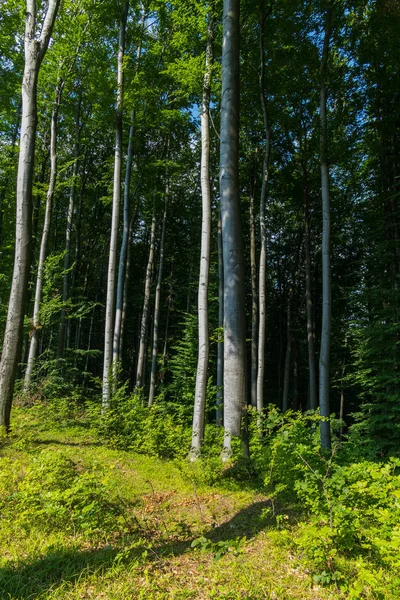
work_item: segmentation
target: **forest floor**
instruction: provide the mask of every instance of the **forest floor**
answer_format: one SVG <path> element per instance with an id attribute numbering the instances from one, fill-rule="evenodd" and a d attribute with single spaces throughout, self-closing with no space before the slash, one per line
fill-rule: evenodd
<path id="1" fill-rule="evenodd" d="M 12 438 L 1 442 L 0 453 L 0 600 L 57 599 L 182 599 L 282 600 L 335 599 L 343 597 L 338 589 L 316 585 L 290 540 L 295 533 L 295 520 L 290 511 L 277 513 L 270 500 L 248 481 L 236 483 L 228 477 L 207 486 L 196 475 L 198 467 L 180 461 L 167 461 L 108 448 L 96 441 L 85 422 L 61 423 L 51 428 L 33 409 L 14 409 L 14 428 Z M 77 520 L 72 524 L 57 513 L 63 501 L 69 503 L 71 496 L 51 496 L 51 478 L 40 480 L 40 469 L 45 457 L 71 460 L 79 475 L 84 473 L 101 490 L 106 490 L 107 498 L 100 510 L 88 495 L 86 508 L 74 509 Z M 98 511 L 85 529 L 79 522 L 91 507 Z M 122 519 L 114 512 L 115 527 L 107 511 L 107 502 L 121 508 Z M 93 518 L 103 518 L 102 510 L 108 527 L 97 527 Z"/>

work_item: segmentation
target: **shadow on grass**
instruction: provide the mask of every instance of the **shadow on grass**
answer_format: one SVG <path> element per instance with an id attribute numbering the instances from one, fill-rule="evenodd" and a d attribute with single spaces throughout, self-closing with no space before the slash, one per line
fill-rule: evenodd
<path id="1" fill-rule="evenodd" d="M 120 549 L 108 547 L 100 550 L 82 551 L 75 549 L 60 549 L 51 551 L 45 556 L 28 563 L 21 563 L 8 567 L 0 568 L 0 598 L 10 598 L 17 600 L 40 599 L 65 582 L 72 583 L 87 577 L 97 572 L 101 573 L 111 568 L 114 560 Z"/>
<path id="2" fill-rule="evenodd" d="M 96 573 L 100 578 L 107 572 L 121 564 L 143 564 L 160 561 L 172 556 L 178 556 L 192 550 L 191 545 L 193 539 L 169 541 L 160 545 L 143 544 L 130 550 L 129 546 L 108 547 L 96 550 L 60 549 L 49 551 L 47 555 L 31 562 L 20 563 L 0 568 L 0 597 L 15 600 L 27 600 L 45 598 L 63 584 L 70 585 L 83 580 Z M 225 541 L 244 536 L 250 539 L 259 533 L 263 529 L 272 525 L 273 521 L 265 509 L 271 506 L 269 501 L 260 501 L 252 504 L 241 510 L 229 520 L 204 535 L 213 542 Z M 114 576 L 118 577 L 117 570 Z"/>
<path id="3" fill-rule="evenodd" d="M 33 442 L 33 445 L 37 446 L 58 445 L 72 447 L 97 447 L 101 446 L 101 442 L 89 442 L 81 441 L 77 442 L 54 439 L 38 439 Z"/>

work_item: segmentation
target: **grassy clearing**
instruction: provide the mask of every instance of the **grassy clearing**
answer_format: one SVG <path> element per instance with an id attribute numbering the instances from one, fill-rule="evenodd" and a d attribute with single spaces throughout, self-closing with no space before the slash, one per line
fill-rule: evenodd
<path id="1" fill-rule="evenodd" d="M 182 461 L 167 461 L 111 449 L 98 444 L 83 420 L 50 427 L 39 408 L 29 409 L 15 409 L 14 416 L 15 429 L 11 440 L 3 442 L 1 451 L 0 496 L 1 510 L 0 529 L 0 582 L 1 598 L 12 600 L 44 599 L 168 599 L 299 599 L 337 599 L 345 596 L 335 587 L 325 588 L 315 584 L 296 553 L 291 539 L 296 533 L 295 516 L 271 507 L 271 501 L 249 481 L 236 482 L 228 473 L 212 487 L 204 483 L 201 464 L 192 466 Z"/>

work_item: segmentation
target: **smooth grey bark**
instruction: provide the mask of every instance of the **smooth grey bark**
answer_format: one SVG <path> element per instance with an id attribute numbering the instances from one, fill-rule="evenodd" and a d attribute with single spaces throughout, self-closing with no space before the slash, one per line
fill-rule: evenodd
<path id="1" fill-rule="evenodd" d="M 140 336 L 138 358 L 136 376 L 136 388 L 142 387 L 143 383 L 143 373 L 146 350 L 146 336 L 147 332 L 150 298 L 152 277 L 154 266 L 155 242 L 156 227 L 155 200 L 154 204 L 150 236 L 150 244 L 149 255 L 146 270 L 145 285 L 143 306 L 140 330 Z"/>
<path id="2" fill-rule="evenodd" d="M 121 316 L 120 339 L 120 352 L 122 353 L 124 338 L 126 319 L 127 314 L 128 298 L 128 290 L 130 274 L 131 257 L 131 253 L 132 245 L 131 241 L 133 225 L 133 218 L 131 217 L 128 234 L 128 244 L 126 262 L 124 280 L 122 309 Z"/>
<path id="3" fill-rule="evenodd" d="M 250 213 L 249 217 L 250 231 L 250 256 L 251 278 L 252 304 L 251 338 L 251 403 L 252 407 L 257 407 L 257 339 L 258 333 L 257 329 L 258 313 L 257 290 L 257 275 L 256 254 L 255 231 L 254 200 L 254 184 L 250 196 Z"/>
<path id="4" fill-rule="evenodd" d="M 222 228 L 221 219 L 219 215 L 218 224 L 218 295 L 219 302 L 218 319 L 218 323 L 219 331 L 222 332 L 224 324 L 224 293 L 223 270 L 222 236 Z M 217 353 L 217 377 L 216 382 L 217 386 L 216 405 L 216 422 L 217 426 L 223 426 L 223 369 L 224 347 L 222 339 L 218 342 Z M 220 332 L 219 337 L 222 337 Z"/>
<path id="5" fill-rule="evenodd" d="M 40 66 L 46 53 L 59 6 L 60 0 L 50 0 L 40 34 L 36 33 L 36 4 L 34 0 L 27 0 L 24 42 L 25 59 L 22 86 L 22 108 L 19 157 L 17 177 L 15 254 L 13 274 L 0 366 L 0 426 L 9 432 L 12 401 L 15 379 L 22 345 L 23 325 L 31 259 L 32 229 L 32 191 L 37 113 L 37 83 Z"/>
<path id="6" fill-rule="evenodd" d="M 160 244 L 160 250 L 155 299 L 154 315 L 153 334 L 152 357 L 148 403 L 149 408 L 151 407 L 154 401 L 157 365 L 158 349 L 159 325 L 161 291 L 164 257 L 165 235 L 167 212 L 169 189 L 168 175 L 165 192 L 165 201 Z"/>
<path id="7" fill-rule="evenodd" d="M 265 144 L 263 162 L 263 174 L 260 198 L 260 227 L 261 241 L 259 271 L 259 313 L 258 354 L 257 387 L 256 393 L 257 401 L 257 409 L 260 413 L 264 408 L 264 389 L 265 355 L 266 319 L 266 278 L 267 256 L 267 240 L 265 218 L 265 210 L 269 169 L 270 148 L 271 144 L 270 139 L 271 138 L 267 107 L 267 100 L 265 94 L 265 55 L 264 40 L 265 20 L 269 14 L 261 14 L 260 23 L 260 71 L 259 76 L 260 96 L 264 127 L 265 135 Z"/>
<path id="8" fill-rule="evenodd" d="M 134 126 L 135 112 L 133 107 L 131 114 L 131 123 L 129 133 L 127 158 L 126 165 L 124 186 L 123 205 L 123 235 L 119 260 L 116 300 L 116 306 L 113 345 L 113 363 L 116 364 L 120 361 L 121 349 L 121 337 L 123 310 L 125 274 L 127 258 L 130 218 L 129 211 L 130 189 L 133 160 Z M 142 46 L 142 39 L 140 39 L 137 49 L 135 74 L 137 74 L 139 69 Z M 142 9 L 142 20 L 141 22 L 142 34 L 144 26 L 146 13 Z"/>
<path id="9" fill-rule="evenodd" d="M 129 206 L 130 186 L 132 167 L 134 126 L 132 121 L 129 133 L 128 149 L 124 190 L 123 217 L 123 235 L 119 260 L 116 300 L 116 306 L 113 345 L 113 363 L 118 363 L 120 359 L 121 348 L 120 344 L 121 338 L 121 329 L 123 302 L 123 294 L 128 243 L 129 227 Z"/>
<path id="10" fill-rule="evenodd" d="M 52 112 L 51 121 L 50 148 L 50 173 L 49 184 L 46 196 L 46 204 L 44 221 L 42 234 L 37 272 L 31 334 L 27 364 L 25 373 L 23 390 L 26 394 L 29 390 L 31 383 L 33 369 L 38 353 L 38 349 L 39 335 L 41 327 L 40 318 L 40 309 L 42 297 L 44 268 L 50 231 L 57 174 L 57 137 L 58 115 L 62 92 L 64 85 L 64 81 L 60 80 L 56 87 L 55 100 Z"/>
<path id="11" fill-rule="evenodd" d="M 67 313 L 66 304 L 68 299 L 70 275 L 69 271 L 70 263 L 71 245 L 73 218 L 75 204 L 76 190 L 76 186 L 78 174 L 78 170 L 80 141 L 80 122 L 81 94 L 78 100 L 75 125 L 75 133 L 74 160 L 72 170 L 72 181 L 70 190 L 67 217 L 65 240 L 65 251 L 63 268 L 64 272 L 63 279 L 62 307 L 60 319 L 57 357 L 62 358 L 64 354 L 65 342 L 66 319 Z"/>
<path id="12" fill-rule="evenodd" d="M 305 248 L 306 293 L 307 329 L 308 358 L 309 372 L 309 401 L 310 409 L 316 410 L 317 406 L 317 381 L 316 370 L 315 347 L 315 336 L 313 314 L 312 289 L 311 284 L 311 263 L 310 240 L 310 226 L 309 203 L 309 194 L 306 165 L 303 165 L 304 179 L 304 210 L 305 238 L 304 242 Z"/>
<path id="13" fill-rule="evenodd" d="M 198 355 L 193 415 L 192 438 L 190 454 L 191 461 L 200 456 L 204 433 L 205 412 L 209 351 L 209 336 L 208 299 L 209 277 L 211 245 L 211 194 L 210 171 L 210 126 L 209 119 L 212 61 L 213 25 L 213 18 L 211 14 L 209 16 L 205 68 L 203 87 L 201 122 L 201 157 L 200 172 L 202 199 L 202 224 L 200 264 L 198 295 Z"/>
<path id="14" fill-rule="evenodd" d="M 113 349 L 114 317 L 116 272 L 119 218 L 121 195 L 122 149 L 122 119 L 123 97 L 123 63 L 125 47 L 125 43 L 126 23 L 129 3 L 125 0 L 121 17 L 118 50 L 117 91 L 116 122 L 116 135 L 114 168 L 112 215 L 107 284 L 106 314 L 105 323 L 104 357 L 103 368 L 103 380 L 102 403 L 103 410 L 107 409 L 111 396 L 110 376 L 112 375 L 111 369 L 112 365 Z"/>
<path id="15" fill-rule="evenodd" d="M 163 355 L 162 361 L 163 369 L 163 375 L 164 375 L 166 367 L 167 354 L 169 335 L 169 325 L 171 308 L 172 304 L 173 290 L 173 285 L 172 278 L 173 272 L 171 268 L 171 275 L 169 287 L 169 293 L 167 305 L 166 318 L 164 338 Z"/>
<path id="16" fill-rule="evenodd" d="M 224 279 L 224 426 L 225 432 L 222 458 L 226 460 L 231 454 L 231 436 L 239 436 L 241 432 L 242 411 L 245 404 L 245 379 L 246 345 L 244 296 L 244 260 L 242 242 L 238 172 L 239 144 L 239 41 L 240 37 L 239 26 L 240 0 L 224 0 L 223 9 L 222 89 L 221 104 L 220 153 L 220 186 Z"/>
<path id="17" fill-rule="evenodd" d="M 326 84 L 329 49 L 332 27 L 332 6 L 330 0 L 327 3 L 324 41 L 320 72 L 320 154 L 322 209 L 323 226 L 322 235 L 322 311 L 321 341 L 319 365 L 319 397 L 320 413 L 323 418 L 320 423 L 320 431 L 321 447 L 329 449 L 331 446 L 329 386 L 330 382 L 329 378 L 330 360 L 331 330 L 331 307 L 332 303 L 331 294 L 330 225 L 330 191 L 328 157 L 327 110 L 327 88 Z"/>

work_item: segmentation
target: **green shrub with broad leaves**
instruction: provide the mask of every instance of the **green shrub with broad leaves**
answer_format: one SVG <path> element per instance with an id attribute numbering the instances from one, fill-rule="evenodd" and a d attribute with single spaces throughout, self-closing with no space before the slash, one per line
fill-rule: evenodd
<path id="1" fill-rule="evenodd" d="M 102 539 L 111 532 L 121 531 L 129 525 L 127 519 L 125 508 L 121 502 L 113 496 L 106 483 L 103 472 L 95 466 L 87 467 L 70 459 L 65 455 L 44 450 L 36 457 L 32 459 L 22 472 L 16 474 L 16 462 L 8 459 L 2 459 L 0 479 L 0 505 L 1 517 L 21 531 L 29 532 L 35 529 L 49 532 L 60 530 L 76 535 L 81 535 L 93 539 Z"/>
<path id="2" fill-rule="evenodd" d="M 264 470 L 265 484 L 271 495 L 285 506 L 290 505 L 297 515 L 297 526 L 293 536 L 293 542 L 312 571 L 316 582 L 323 585 L 334 584 L 346 590 L 349 598 L 400 598 L 400 490 L 400 459 L 391 458 L 384 462 L 363 461 L 346 463 L 349 453 L 335 440 L 331 452 L 321 449 L 319 442 L 319 415 L 310 413 L 303 415 L 290 412 L 283 415 L 274 407 L 262 424 L 264 436 L 259 444 L 265 447 L 259 451 L 259 460 L 265 461 Z"/>

